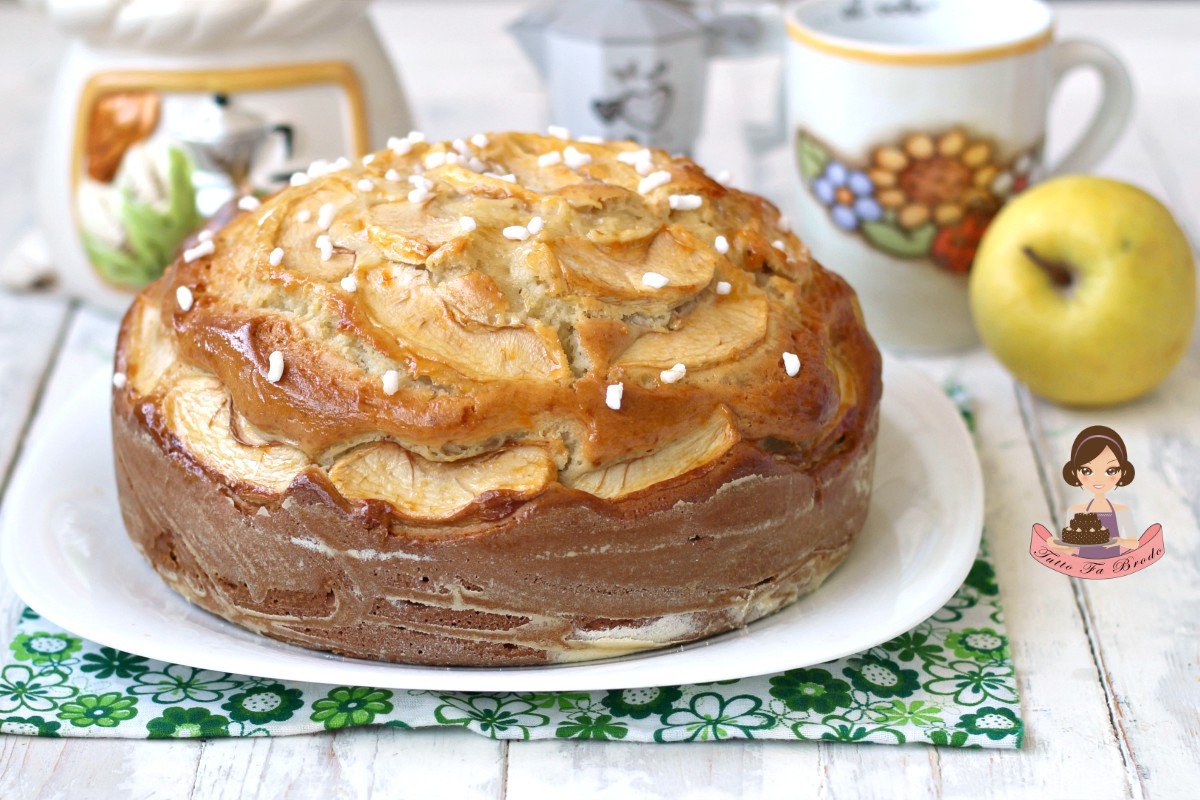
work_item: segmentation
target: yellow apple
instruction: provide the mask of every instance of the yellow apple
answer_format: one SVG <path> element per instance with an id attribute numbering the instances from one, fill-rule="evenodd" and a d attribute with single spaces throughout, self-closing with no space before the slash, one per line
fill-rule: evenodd
<path id="1" fill-rule="evenodd" d="M 1167 209 L 1145 191 L 1118 181 L 1090 176 L 1068 176 L 1043 183 L 1015 198 L 996 217 L 981 242 L 969 279 L 970 305 L 981 340 L 1014 375 L 1036 393 L 1061 404 L 1087 406 L 1114 404 L 1135 398 L 1160 384 L 1185 353 L 1192 332 L 1196 305 L 1195 267 L 1188 241 Z"/>

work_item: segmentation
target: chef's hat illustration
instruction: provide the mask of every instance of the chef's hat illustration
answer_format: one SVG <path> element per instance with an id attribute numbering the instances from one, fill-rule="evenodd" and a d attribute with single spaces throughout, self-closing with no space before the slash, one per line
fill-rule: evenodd
<path id="1" fill-rule="evenodd" d="M 95 45 L 151 50 L 168 48 L 173 51 L 225 48 L 297 37 L 342 26 L 363 13 L 372 0 L 23 0 L 27 5 L 44 10 L 60 28 Z"/>

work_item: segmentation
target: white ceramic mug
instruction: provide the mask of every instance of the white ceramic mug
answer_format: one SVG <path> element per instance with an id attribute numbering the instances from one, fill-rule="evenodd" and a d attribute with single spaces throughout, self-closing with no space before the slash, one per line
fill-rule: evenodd
<path id="1" fill-rule="evenodd" d="M 968 309 L 966 278 L 980 235 L 1004 202 L 1034 180 L 1053 174 L 1088 170 L 1112 147 L 1128 120 L 1133 95 L 1127 73 L 1116 57 L 1098 45 L 1087 41 L 1055 41 L 1053 11 L 1039 0 L 808 0 L 787 14 L 786 115 L 801 177 L 796 228 L 818 259 L 847 278 L 857 289 L 871 330 L 883 345 L 913 352 L 970 346 L 976 340 Z M 1057 164 L 1043 165 L 1047 110 L 1058 80 L 1076 67 L 1094 68 L 1103 82 L 1103 96 L 1084 134 Z"/>

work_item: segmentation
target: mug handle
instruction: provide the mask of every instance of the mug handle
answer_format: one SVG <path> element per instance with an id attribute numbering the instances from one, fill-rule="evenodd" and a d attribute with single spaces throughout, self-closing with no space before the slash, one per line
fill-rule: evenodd
<path id="1" fill-rule="evenodd" d="M 1097 72 L 1102 82 L 1101 99 L 1087 128 L 1070 150 L 1054 165 L 1048 169 L 1048 176 L 1087 171 L 1096 165 L 1111 149 L 1129 121 L 1132 107 L 1133 91 L 1130 76 L 1122 61 L 1108 49 L 1090 40 L 1065 40 L 1055 44 L 1053 52 L 1053 86 L 1057 87 L 1068 73 L 1078 68 L 1091 68 Z"/>

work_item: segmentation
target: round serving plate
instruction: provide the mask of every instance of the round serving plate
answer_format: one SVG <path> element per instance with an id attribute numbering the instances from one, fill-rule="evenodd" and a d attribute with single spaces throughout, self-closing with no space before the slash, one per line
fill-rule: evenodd
<path id="1" fill-rule="evenodd" d="M 817 592 L 744 629 L 683 646 L 600 661 L 531 667 L 439 668 L 357 660 L 295 647 L 244 630 L 191 605 L 167 587 L 129 542 L 119 514 L 111 460 L 108 374 L 95 374 L 30 444 L 10 487 L 0 528 L 0 554 L 13 589 L 37 612 L 67 630 L 101 644 L 156 659 L 207 669 L 278 679 L 391 688 L 461 691 L 580 691 L 716 681 L 810 665 L 862 651 L 905 632 L 930 616 L 954 594 L 972 566 L 981 533 L 983 503 L 982 480 L 972 441 L 956 409 L 939 388 L 911 366 L 889 359 L 884 366 L 884 391 L 872 502 L 866 525 L 848 558 Z"/>

